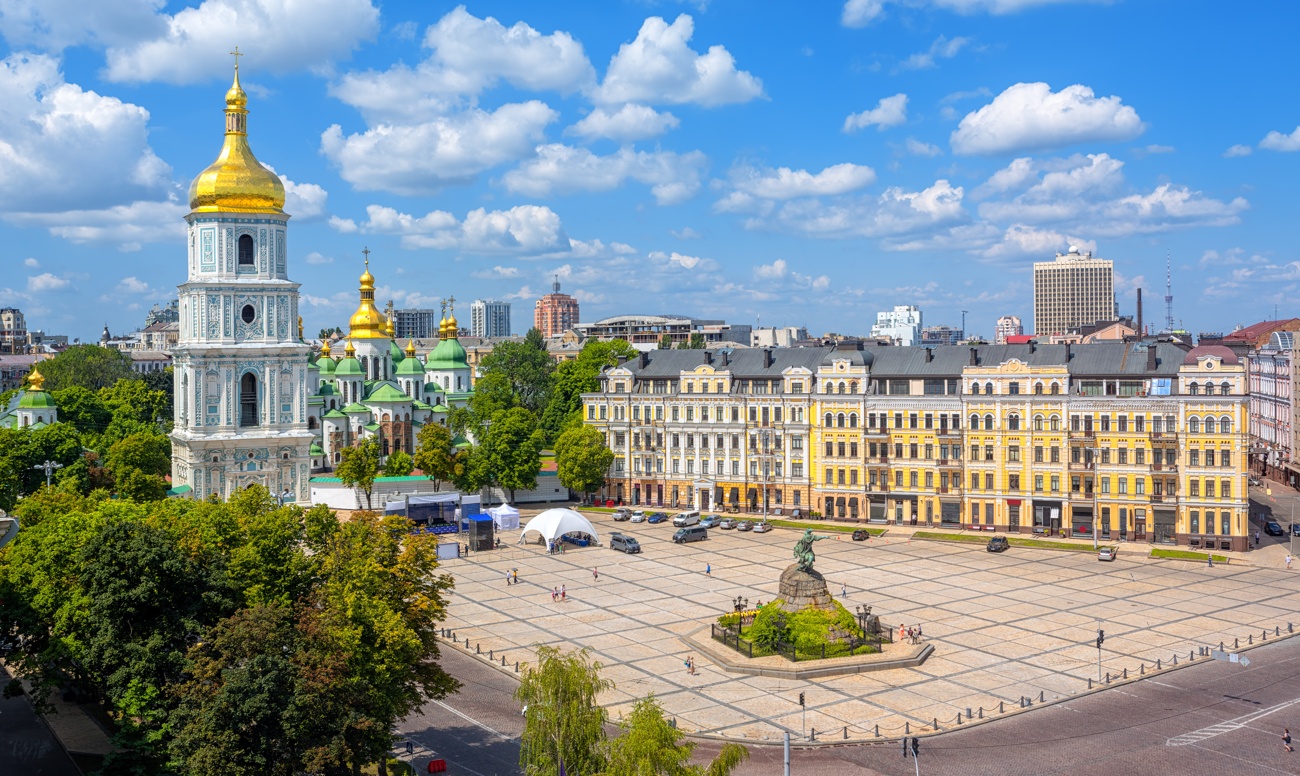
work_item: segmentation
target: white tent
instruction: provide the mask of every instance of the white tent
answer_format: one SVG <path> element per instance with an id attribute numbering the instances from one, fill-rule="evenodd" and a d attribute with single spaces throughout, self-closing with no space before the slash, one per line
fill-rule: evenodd
<path id="1" fill-rule="evenodd" d="M 521 532 L 520 544 L 524 541 L 524 537 L 531 531 L 539 532 L 546 541 L 558 540 L 560 536 L 570 533 L 585 533 L 598 542 L 599 538 L 594 528 L 586 518 L 574 510 L 562 508 L 553 508 L 542 512 L 530 520 L 524 526 Z"/>
<path id="2" fill-rule="evenodd" d="M 486 511 L 494 520 L 495 529 L 499 531 L 514 529 L 518 529 L 520 524 L 520 514 L 517 509 L 507 504 L 503 504 L 499 506 L 490 508 Z"/>

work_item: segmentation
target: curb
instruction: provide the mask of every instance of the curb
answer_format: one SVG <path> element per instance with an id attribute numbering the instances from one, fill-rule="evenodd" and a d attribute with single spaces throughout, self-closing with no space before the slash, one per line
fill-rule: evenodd
<path id="1" fill-rule="evenodd" d="M 712 626 L 706 624 L 681 637 L 681 641 L 697 651 L 708 655 L 719 668 L 731 673 L 792 680 L 805 680 L 919 666 L 935 651 L 933 645 L 928 643 L 912 650 L 910 656 L 870 661 L 871 655 L 857 656 L 858 662 L 847 662 L 847 658 L 802 661 L 810 666 L 805 669 L 794 668 L 788 669 L 783 668 L 745 665 L 750 659 L 731 655 L 715 648 L 711 638 L 707 640 L 698 639 L 697 635 Z M 811 665 L 827 663 L 831 660 L 846 660 L 846 662 L 829 665 Z"/>

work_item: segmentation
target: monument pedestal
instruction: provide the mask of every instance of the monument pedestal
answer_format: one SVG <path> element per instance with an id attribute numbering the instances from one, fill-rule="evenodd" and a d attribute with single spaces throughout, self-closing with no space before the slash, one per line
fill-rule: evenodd
<path id="1" fill-rule="evenodd" d="M 811 607 L 826 610 L 833 609 L 833 600 L 828 591 L 826 580 L 817 570 L 803 571 L 797 563 L 789 566 L 782 572 L 779 582 L 779 597 L 782 601 L 781 607 L 783 611 L 794 613 Z"/>

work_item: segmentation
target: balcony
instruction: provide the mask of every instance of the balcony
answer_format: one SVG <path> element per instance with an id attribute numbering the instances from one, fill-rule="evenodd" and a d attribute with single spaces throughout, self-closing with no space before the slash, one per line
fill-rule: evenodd
<path id="1" fill-rule="evenodd" d="M 1149 438 L 1153 441 L 1176 441 L 1178 436 L 1176 432 L 1156 432 L 1154 431 L 1149 433 Z"/>
<path id="2" fill-rule="evenodd" d="M 1151 503 L 1162 503 L 1167 497 L 1161 494 L 1153 494 L 1149 497 Z"/>
<path id="3" fill-rule="evenodd" d="M 1072 471 L 1091 471 L 1093 467 L 1092 462 L 1072 461 L 1068 464 L 1068 469 Z"/>

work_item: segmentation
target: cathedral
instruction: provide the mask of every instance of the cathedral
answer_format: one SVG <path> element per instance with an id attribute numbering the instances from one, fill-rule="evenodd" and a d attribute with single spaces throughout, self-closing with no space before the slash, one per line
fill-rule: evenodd
<path id="1" fill-rule="evenodd" d="M 374 278 L 367 269 L 360 279 L 360 305 L 352 317 L 342 359 L 334 360 L 327 342 L 317 356 L 303 339 L 298 307 L 300 285 L 288 279 L 285 191 L 282 181 L 255 158 L 248 143 L 247 95 L 240 86 L 237 62 L 233 84 L 226 94 L 224 143 L 216 160 L 193 180 L 189 192 L 187 281 L 179 286 L 180 338 L 173 351 L 175 391 L 171 493 L 181 496 L 226 498 L 239 490 L 258 483 L 285 501 L 308 503 L 310 475 L 334 468 L 344 448 L 371 437 L 379 439 L 382 454 L 413 450 L 420 426 L 428 422 L 446 422 L 448 407 L 464 405 L 470 397 L 470 372 L 464 348 L 457 341 L 454 315 L 444 319 L 439 343 L 422 362 L 410 341 L 404 349 L 394 339 L 392 322 L 374 305 Z"/>

